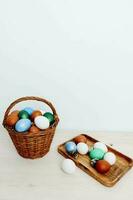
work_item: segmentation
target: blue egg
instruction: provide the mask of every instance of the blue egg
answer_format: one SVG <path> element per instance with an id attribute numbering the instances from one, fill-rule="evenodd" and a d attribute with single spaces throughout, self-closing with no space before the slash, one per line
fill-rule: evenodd
<path id="1" fill-rule="evenodd" d="M 27 111 L 30 116 L 33 112 L 34 110 L 34 109 L 30 107 L 25 107 L 23 110 Z"/>
<path id="2" fill-rule="evenodd" d="M 18 132 L 24 132 L 28 130 L 31 126 L 31 121 L 28 119 L 21 119 L 18 121 L 17 122 L 15 126 L 15 130 Z"/>
<path id="3" fill-rule="evenodd" d="M 70 154 L 74 154 L 76 152 L 77 148 L 75 143 L 71 141 L 72 142 L 67 142 L 65 145 L 65 147 L 66 151 Z"/>

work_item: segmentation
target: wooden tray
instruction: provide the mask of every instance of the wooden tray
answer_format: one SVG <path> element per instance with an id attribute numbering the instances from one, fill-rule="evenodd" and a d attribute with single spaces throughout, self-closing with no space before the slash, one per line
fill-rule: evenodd
<path id="1" fill-rule="evenodd" d="M 64 146 L 66 142 L 58 146 L 58 152 L 65 157 L 68 158 L 72 159 L 78 167 L 88 174 L 93 177 L 98 181 L 104 185 L 109 187 L 113 186 L 116 182 L 118 182 L 121 177 L 133 166 L 133 160 L 125 155 L 112 148 L 107 145 L 109 151 L 114 153 L 116 155 L 117 159 L 116 163 L 112 166 L 111 165 L 111 169 L 105 174 L 104 175 L 97 172 L 90 164 L 90 159 L 88 155 L 83 155 L 77 154 L 79 155 L 75 158 L 74 156 L 68 154 L 65 149 L 65 146 Z M 87 139 L 87 143 L 89 147 L 93 147 L 94 143 L 99 141 L 87 135 L 83 134 Z M 74 139 L 74 138 L 70 140 L 69 141 L 75 140 Z"/>

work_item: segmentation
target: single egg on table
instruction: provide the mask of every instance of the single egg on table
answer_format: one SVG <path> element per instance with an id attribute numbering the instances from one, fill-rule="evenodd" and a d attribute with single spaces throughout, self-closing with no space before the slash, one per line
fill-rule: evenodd
<path id="1" fill-rule="evenodd" d="M 77 147 L 75 143 L 71 141 L 69 143 L 68 141 L 65 145 L 65 148 L 67 152 L 67 153 L 72 154 L 73 154 L 77 151 Z"/>
<path id="2" fill-rule="evenodd" d="M 78 153 L 81 153 L 79 154 L 84 155 L 88 153 L 89 149 L 88 145 L 85 143 L 81 142 L 77 144 L 77 149 Z"/>
<path id="3" fill-rule="evenodd" d="M 97 141 L 94 145 L 94 148 L 98 148 L 104 150 L 102 151 L 106 152 L 108 151 L 107 147 L 104 143 L 98 142 Z"/>
<path id="4" fill-rule="evenodd" d="M 19 119 L 18 115 L 19 111 L 15 110 L 17 111 L 14 111 L 10 114 L 7 116 L 6 120 L 6 124 L 10 126 L 14 126 Z"/>
<path id="5" fill-rule="evenodd" d="M 19 115 L 19 118 L 22 119 L 28 119 L 29 117 L 29 115 L 27 111 L 23 110 L 21 110 L 18 115 Z"/>
<path id="6" fill-rule="evenodd" d="M 89 155 L 91 159 L 95 159 L 99 160 L 102 159 L 105 153 L 102 149 L 94 148 L 96 149 L 92 149 L 89 154 Z"/>
<path id="7" fill-rule="evenodd" d="M 33 113 L 34 109 L 31 107 L 26 107 L 22 110 L 26 110 L 24 111 L 28 112 L 29 116 L 30 115 Z"/>
<path id="8" fill-rule="evenodd" d="M 48 119 L 46 117 L 42 116 L 37 116 L 34 121 L 35 125 L 40 129 L 43 130 L 48 128 L 50 124 Z"/>
<path id="9" fill-rule="evenodd" d="M 109 165 L 114 165 L 116 161 L 116 157 L 114 153 L 110 152 L 107 152 L 104 156 L 104 160 L 105 160 L 109 163 L 111 164 Z"/>
<path id="10" fill-rule="evenodd" d="M 31 126 L 31 121 L 28 119 L 21 119 L 18 121 L 17 122 L 15 126 L 15 130 L 18 132 L 24 132 L 28 130 L 29 130 L 29 129 Z"/>
<path id="11" fill-rule="evenodd" d="M 98 160 L 96 163 L 95 167 L 98 172 L 102 174 L 104 174 L 109 171 L 111 166 L 107 161 L 103 160 Z"/>
<path id="12" fill-rule="evenodd" d="M 74 162 L 70 159 L 64 159 L 62 163 L 61 167 L 64 172 L 68 174 L 73 174 L 75 172 L 76 168 L 76 166 Z"/>
<path id="13" fill-rule="evenodd" d="M 74 140 L 76 144 L 80 143 L 81 142 L 86 143 L 87 142 L 87 138 L 83 135 L 80 135 L 76 137 L 75 136 Z"/>

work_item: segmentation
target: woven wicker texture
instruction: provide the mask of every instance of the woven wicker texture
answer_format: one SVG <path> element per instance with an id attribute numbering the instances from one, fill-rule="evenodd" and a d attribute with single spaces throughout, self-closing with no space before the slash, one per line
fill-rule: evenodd
<path id="1" fill-rule="evenodd" d="M 25 158 L 34 159 L 42 157 L 48 153 L 50 149 L 51 143 L 52 142 L 56 127 L 59 121 L 59 119 L 55 109 L 51 103 L 43 98 L 30 96 L 31 97 L 23 97 L 18 99 L 12 103 L 10 105 L 7 109 L 4 116 L 3 125 L 7 130 L 19 154 L 20 155 Z M 6 124 L 6 119 L 10 112 L 13 107 L 17 104 L 23 101 L 28 101 L 30 100 L 41 101 L 49 106 L 53 112 L 55 118 L 55 122 L 48 128 L 44 130 L 40 130 L 39 134 L 29 134 L 29 132 L 25 132 L 24 134 L 17 133 L 14 129 Z"/>

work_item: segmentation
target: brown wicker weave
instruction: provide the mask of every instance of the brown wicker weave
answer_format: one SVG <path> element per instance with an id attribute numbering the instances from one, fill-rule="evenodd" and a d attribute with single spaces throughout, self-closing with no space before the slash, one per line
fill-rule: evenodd
<path id="1" fill-rule="evenodd" d="M 7 130 L 16 148 L 18 153 L 23 157 L 25 158 L 34 159 L 42 157 L 48 153 L 50 149 L 51 144 L 55 131 L 57 125 L 59 121 L 59 119 L 55 109 L 51 103 L 43 98 L 30 96 L 31 97 L 23 97 L 18 99 L 12 103 L 11 104 L 7 109 L 4 116 L 3 125 Z M 29 134 L 29 132 L 25 132 L 24 134 L 20 134 L 16 132 L 13 128 L 7 125 L 6 124 L 6 119 L 12 108 L 18 103 L 23 101 L 27 101 L 28 100 L 34 100 L 43 102 L 49 106 L 52 110 L 55 118 L 55 122 L 48 128 L 44 130 L 40 130 L 40 133 L 38 134 Z"/>

